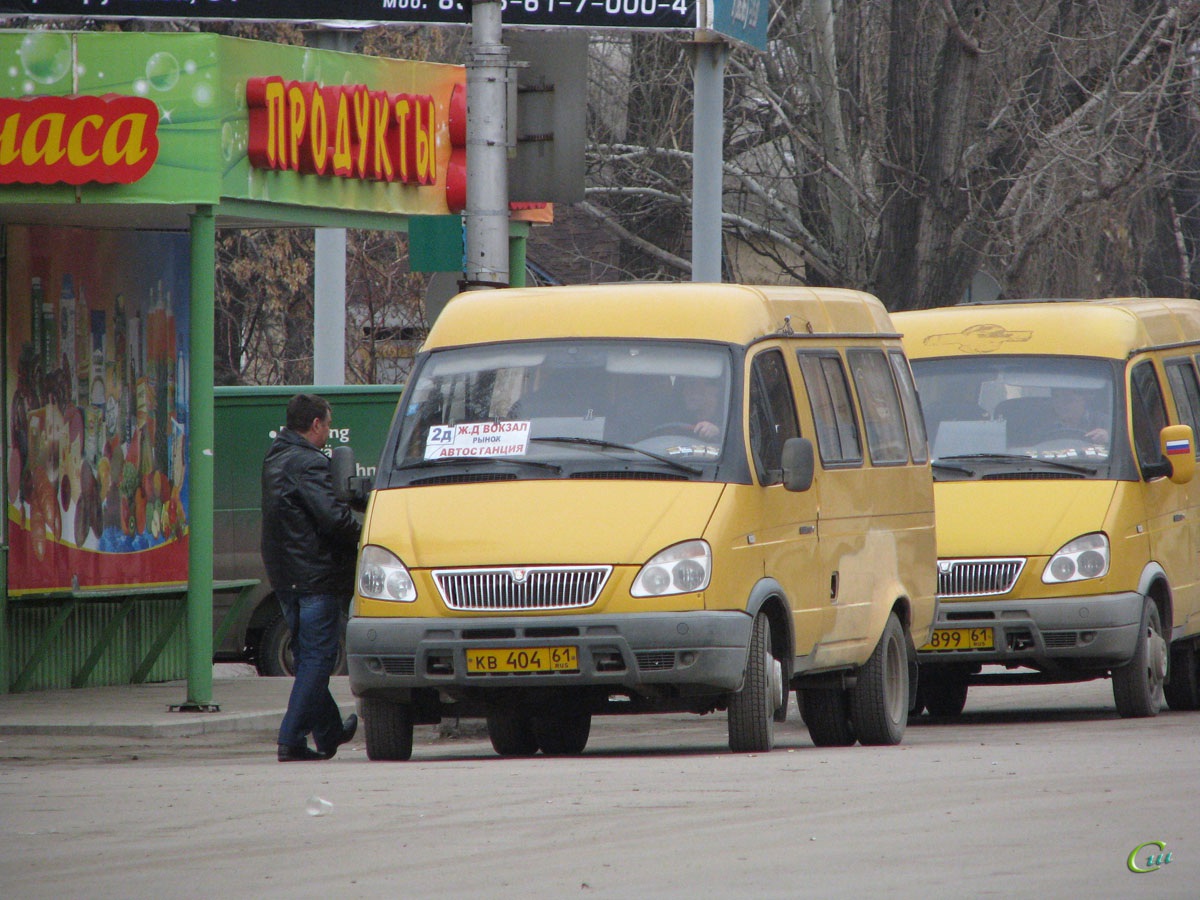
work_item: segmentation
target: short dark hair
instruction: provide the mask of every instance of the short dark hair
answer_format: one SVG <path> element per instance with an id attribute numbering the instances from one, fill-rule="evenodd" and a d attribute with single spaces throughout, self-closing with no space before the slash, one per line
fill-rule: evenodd
<path id="1" fill-rule="evenodd" d="M 331 414 L 331 407 L 328 401 L 319 395 L 304 393 L 300 393 L 291 398 L 287 407 L 286 425 L 289 430 L 299 433 L 307 432 L 315 419 L 320 418 L 324 419 Z"/>

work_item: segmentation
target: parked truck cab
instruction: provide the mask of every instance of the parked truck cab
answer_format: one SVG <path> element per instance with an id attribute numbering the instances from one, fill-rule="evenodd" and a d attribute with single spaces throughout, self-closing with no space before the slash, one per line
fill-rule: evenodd
<path id="1" fill-rule="evenodd" d="M 816 744 L 897 743 L 905 728 L 916 645 L 926 644 L 934 617 L 935 538 L 927 444 L 907 361 L 887 313 L 874 297 L 853 291 L 720 285 L 645 284 L 523 289 L 461 294 L 447 304 L 419 355 L 382 456 L 365 517 L 347 644 L 351 688 L 359 701 L 370 759 L 409 759 L 414 726 L 448 717 L 485 717 L 492 745 L 502 755 L 582 753 L 596 714 L 728 711 L 728 744 L 733 751 L 769 751 L 793 688 Z"/>
<path id="2" fill-rule="evenodd" d="M 1200 487 L 1192 481 L 1200 410 L 1200 302 L 1183 299 L 1111 299 L 982 304 L 896 314 L 918 383 L 932 446 L 938 528 L 939 617 L 932 641 L 920 648 L 922 704 L 936 715 L 959 715 L 970 685 L 998 681 L 1063 682 L 1111 676 L 1116 709 L 1125 717 L 1155 716 L 1164 698 L 1176 710 L 1200 707 L 1196 658 L 1200 621 Z"/>

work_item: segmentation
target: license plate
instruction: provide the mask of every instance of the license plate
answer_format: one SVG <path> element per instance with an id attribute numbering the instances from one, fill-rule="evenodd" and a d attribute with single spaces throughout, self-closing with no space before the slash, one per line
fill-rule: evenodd
<path id="1" fill-rule="evenodd" d="M 473 674 L 506 673 L 528 673 L 578 670 L 578 655 L 576 646 L 562 646 L 514 649 L 470 649 L 466 650 L 467 672 Z"/>
<path id="2" fill-rule="evenodd" d="M 919 649 L 922 651 L 942 651 L 994 649 L 993 629 L 989 627 L 978 628 L 962 628 L 934 629 L 930 642 Z"/>

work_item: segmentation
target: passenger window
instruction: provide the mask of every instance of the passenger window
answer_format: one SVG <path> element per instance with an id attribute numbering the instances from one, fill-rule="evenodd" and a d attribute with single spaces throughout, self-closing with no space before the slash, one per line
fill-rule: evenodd
<path id="1" fill-rule="evenodd" d="M 749 422 L 750 442 L 755 465 L 760 482 L 765 485 L 779 483 L 782 479 L 782 446 L 788 438 L 800 436 L 794 410 L 794 403 L 783 357 L 779 350 L 762 352 L 753 360 L 751 373 Z"/>
<path id="2" fill-rule="evenodd" d="M 1195 370 L 1189 358 L 1167 360 L 1166 366 L 1167 377 L 1173 394 L 1177 413 L 1180 423 L 1189 425 L 1193 432 L 1193 444 L 1196 444 L 1196 436 L 1200 434 L 1200 387 Z M 1200 444 L 1195 449 L 1196 456 L 1200 459 Z"/>
<path id="3" fill-rule="evenodd" d="M 1134 441 L 1140 467 L 1154 466 L 1164 462 L 1159 443 L 1161 430 L 1168 424 L 1160 385 L 1151 362 L 1147 361 L 1137 365 L 1131 372 L 1131 407 Z"/>
<path id="4" fill-rule="evenodd" d="M 859 349 L 847 351 L 847 355 L 863 416 L 870 456 L 873 464 L 890 464 L 907 463 L 909 458 L 905 425 L 896 388 L 889 365 L 882 351 Z"/>
<path id="5" fill-rule="evenodd" d="M 857 422 L 842 362 L 835 353 L 798 353 L 798 359 L 813 412 L 821 461 L 826 466 L 857 464 L 862 462 L 862 451 Z"/>
<path id="6" fill-rule="evenodd" d="M 909 365 L 903 353 L 898 351 L 889 351 L 889 357 L 896 382 L 900 390 L 900 394 L 913 462 L 924 463 L 928 457 L 928 439 L 923 415 Z"/>

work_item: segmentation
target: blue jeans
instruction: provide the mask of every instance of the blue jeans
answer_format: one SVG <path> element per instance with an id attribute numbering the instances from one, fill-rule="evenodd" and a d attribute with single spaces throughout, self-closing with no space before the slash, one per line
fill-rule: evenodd
<path id="1" fill-rule="evenodd" d="M 312 733 L 317 751 L 327 752 L 336 748 L 342 732 L 342 722 L 339 707 L 329 691 L 329 680 L 337 661 L 343 598 L 337 595 L 325 594 L 307 594 L 281 591 L 277 593 L 285 618 L 291 630 L 295 677 L 287 709 L 279 730 L 278 743 L 294 747 L 306 746 L 308 734 Z"/>

